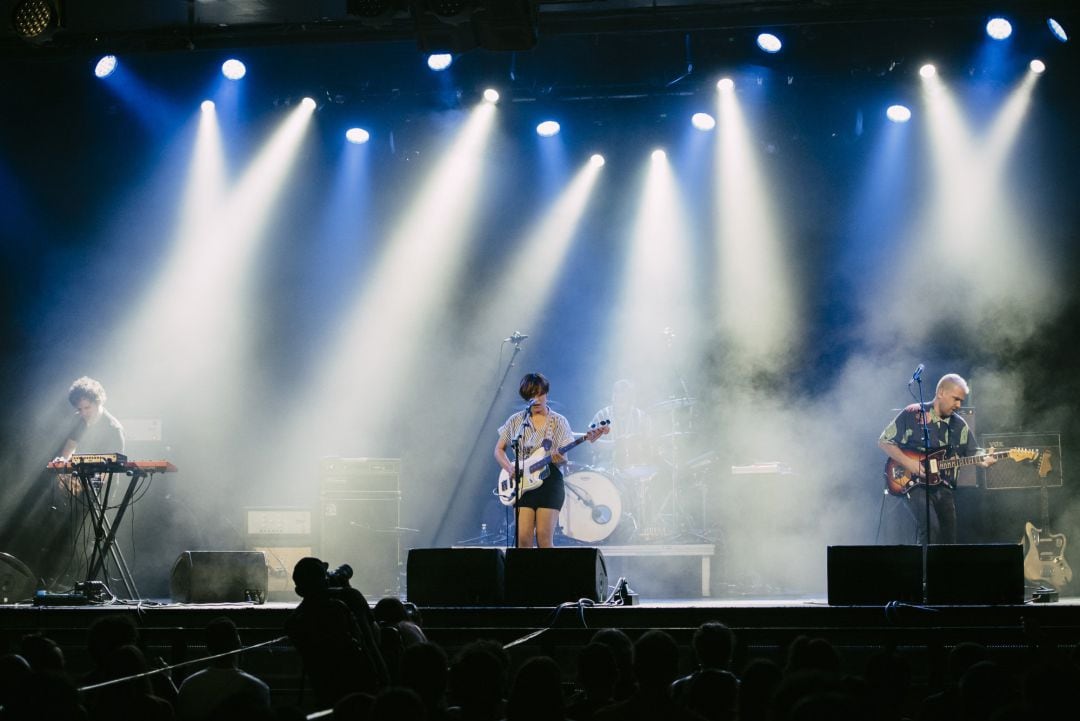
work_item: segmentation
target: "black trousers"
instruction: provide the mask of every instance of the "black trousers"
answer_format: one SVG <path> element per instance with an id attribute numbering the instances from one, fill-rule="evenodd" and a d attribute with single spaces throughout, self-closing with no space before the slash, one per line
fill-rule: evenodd
<path id="1" fill-rule="evenodd" d="M 929 528 L 929 542 L 933 544 L 953 544 L 957 542 L 957 520 L 954 490 L 944 483 L 934 486 L 917 486 L 907 493 L 906 505 L 916 524 L 918 544 L 926 542 L 927 525 L 926 496 L 928 491 L 930 499 Z"/>

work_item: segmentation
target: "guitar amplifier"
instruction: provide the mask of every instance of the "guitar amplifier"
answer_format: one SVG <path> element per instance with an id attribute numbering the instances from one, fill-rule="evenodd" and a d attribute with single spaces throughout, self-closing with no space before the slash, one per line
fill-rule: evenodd
<path id="1" fill-rule="evenodd" d="M 1007 458 L 1003 458 L 989 468 L 984 469 L 984 487 L 993 490 L 1024 489 L 1059 487 L 1063 486 L 1063 470 L 1060 433 L 1006 433 L 1004 434 L 984 434 L 981 439 L 983 448 L 994 451 L 1016 448 L 1033 449 L 1039 451 L 1039 457 L 1032 461 L 1017 462 Z"/>
<path id="2" fill-rule="evenodd" d="M 301 558 L 314 555 L 315 538 L 313 526 L 313 512 L 307 508 L 285 507 L 250 507 L 244 509 L 244 523 L 246 544 L 249 549 L 263 553 L 266 560 L 268 579 L 267 583 L 268 601 L 295 601 L 296 597 L 291 579 L 292 569 Z"/>
<path id="3" fill-rule="evenodd" d="M 320 485 L 322 494 L 355 493 L 398 493 L 400 489 L 400 476 L 401 460 L 393 458 L 340 458 L 334 457 L 321 459 L 319 471 Z"/>

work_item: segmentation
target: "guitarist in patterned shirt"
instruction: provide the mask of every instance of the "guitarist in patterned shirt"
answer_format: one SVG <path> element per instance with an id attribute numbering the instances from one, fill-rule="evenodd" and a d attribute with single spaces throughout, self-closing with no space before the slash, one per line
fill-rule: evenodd
<path id="1" fill-rule="evenodd" d="M 953 486 L 954 479 L 943 472 L 939 479 L 931 478 L 929 484 L 925 483 L 922 455 L 925 451 L 923 429 L 924 423 L 928 429 L 930 451 L 947 448 L 947 456 L 973 456 L 981 452 L 966 422 L 958 413 L 969 392 L 968 383 L 958 374 L 946 374 L 938 381 L 934 400 L 921 406 L 918 402 L 903 409 L 884 430 L 877 443 L 889 458 L 909 474 L 914 482 L 904 494 L 905 504 L 915 521 L 920 545 L 927 542 L 926 493 L 930 493 L 930 541 L 934 543 L 956 543 L 957 539 L 955 502 Z M 996 463 L 996 458 L 990 457 L 976 464 L 985 467 Z"/>
<path id="2" fill-rule="evenodd" d="M 567 418 L 548 408 L 549 381 L 542 373 L 529 373 L 524 376 L 519 386 L 519 395 L 528 404 L 525 409 L 512 415 L 499 429 L 499 439 L 494 450 L 494 455 L 501 468 L 513 479 L 515 471 L 514 463 L 506 454 L 514 439 L 520 439 L 519 458 L 526 459 L 547 441 L 552 451 L 546 477 L 539 487 L 521 494 L 517 501 L 517 544 L 518 548 L 553 547 L 555 526 L 565 497 L 563 478 L 558 466 L 567 460 L 554 449 L 562 448 L 575 441 Z M 591 428 L 585 437 L 591 442 L 608 430 L 609 426 Z"/>

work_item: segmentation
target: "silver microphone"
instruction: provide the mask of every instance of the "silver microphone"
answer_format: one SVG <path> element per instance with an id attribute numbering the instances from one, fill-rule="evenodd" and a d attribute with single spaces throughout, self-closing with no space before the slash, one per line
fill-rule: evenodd
<path id="1" fill-rule="evenodd" d="M 504 338 L 504 342 L 520 343 L 529 337 L 527 334 L 522 334 L 518 331 L 514 331 L 510 337 Z"/>
<path id="2" fill-rule="evenodd" d="M 924 364 L 920 363 L 914 371 L 911 379 L 911 383 L 918 382 L 921 378 L 921 376 L 925 368 Z"/>

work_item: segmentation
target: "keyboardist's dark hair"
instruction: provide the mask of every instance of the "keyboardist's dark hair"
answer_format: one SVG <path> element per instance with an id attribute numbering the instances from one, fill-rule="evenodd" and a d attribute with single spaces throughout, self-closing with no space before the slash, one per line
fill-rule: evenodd
<path id="1" fill-rule="evenodd" d="M 101 383 L 87 376 L 83 376 L 74 381 L 69 390 L 68 397 L 69 403 L 75 408 L 82 399 L 86 399 L 96 404 L 104 405 L 107 397 L 105 390 Z"/>
<path id="2" fill-rule="evenodd" d="M 519 388 L 519 393 L 523 400 L 529 401 L 537 396 L 548 393 L 550 386 L 548 379 L 542 373 L 528 373 L 522 379 Z"/>

